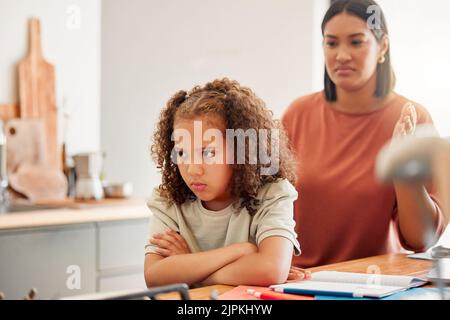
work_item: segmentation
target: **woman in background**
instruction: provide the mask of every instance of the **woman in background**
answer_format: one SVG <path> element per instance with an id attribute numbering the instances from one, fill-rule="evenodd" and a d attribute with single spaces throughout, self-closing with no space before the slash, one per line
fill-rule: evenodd
<path id="1" fill-rule="evenodd" d="M 419 184 L 414 186 L 396 183 L 392 186 L 383 186 L 375 180 L 375 160 L 379 151 L 391 138 L 413 133 L 417 124 L 433 122 L 425 108 L 394 92 L 395 79 L 391 65 L 388 32 L 384 15 L 379 6 L 373 0 L 338 0 L 328 9 L 322 24 L 325 67 L 325 90 L 295 100 L 282 118 L 297 158 L 297 189 L 300 198 L 295 204 L 296 230 L 302 247 L 303 255 L 294 257 L 293 264 L 300 267 L 309 267 L 394 252 L 400 252 L 402 248 L 417 251 L 427 249 L 423 237 L 425 228 L 421 214 L 426 214 L 432 222 L 436 236 L 443 231 L 444 223 L 439 203 L 431 189 Z"/>

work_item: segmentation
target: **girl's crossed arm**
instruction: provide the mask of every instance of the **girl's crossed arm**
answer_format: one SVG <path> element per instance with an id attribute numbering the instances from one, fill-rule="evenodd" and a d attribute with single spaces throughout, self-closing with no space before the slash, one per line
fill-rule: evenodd
<path id="1" fill-rule="evenodd" d="M 200 283 L 204 285 L 222 284 L 237 285 L 242 284 L 264 286 L 284 282 L 288 280 L 300 280 L 310 278 L 310 273 L 301 269 L 290 267 L 292 252 L 292 244 L 288 239 L 281 237 L 270 237 L 262 241 L 259 249 L 251 243 L 244 243 L 234 244 L 226 247 L 198 253 L 191 253 L 184 239 L 173 230 L 164 235 L 155 235 L 151 242 L 159 247 L 158 254 L 147 254 L 145 262 L 145 278 L 148 287 L 180 282 L 189 284 Z"/>
<path id="2" fill-rule="evenodd" d="M 245 255 L 220 269 L 208 277 L 203 283 L 206 285 L 223 284 L 232 285 L 243 285 L 268 286 L 274 284 L 283 283 L 287 280 L 299 280 L 310 277 L 310 274 L 300 269 L 291 268 L 291 261 L 293 250 L 293 246 L 291 241 L 283 237 L 277 236 L 273 236 L 265 239 L 261 242 L 257 252 Z"/>
<path id="3" fill-rule="evenodd" d="M 190 285 L 201 282 L 220 269 L 244 256 L 257 252 L 257 247 L 249 243 L 241 243 L 233 244 L 229 246 L 208 251 L 196 253 L 191 253 L 182 237 L 172 231 L 165 236 L 160 236 L 156 235 L 151 242 L 159 246 L 158 254 L 147 254 L 145 260 L 144 271 L 146 283 L 148 287 L 177 283 L 186 283 Z"/>

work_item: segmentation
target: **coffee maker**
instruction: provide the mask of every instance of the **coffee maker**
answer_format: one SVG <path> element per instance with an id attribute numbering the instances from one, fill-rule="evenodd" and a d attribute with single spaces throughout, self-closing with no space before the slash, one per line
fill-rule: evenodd
<path id="1" fill-rule="evenodd" d="M 76 174 L 75 197 L 80 200 L 99 200 L 104 198 L 103 186 L 100 177 L 102 166 L 102 155 L 98 152 L 91 152 L 89 153 L 83 153 L 77 154 L 73 157 L 75 165 Z"/>

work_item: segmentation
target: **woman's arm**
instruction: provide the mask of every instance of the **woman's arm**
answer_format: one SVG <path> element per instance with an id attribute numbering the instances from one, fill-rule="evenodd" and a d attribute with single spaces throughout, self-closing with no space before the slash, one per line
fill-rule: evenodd
<path id="1" fill-rule="evenodd" d="M 274 284 L 282 283 L 286 282 L 289 273 L 293 251 L 293 246 L 291 241 L 283 237 L 275 236 L 264 239 L 260 244 L 258 252 L 240 257 L 239 259 L 223 267 L 208 277 L 203 283 L 205 285 L 224 284 L 233 285 L 243 285 L 268 286 Z"/>
<path id="2" fill-rule="evenodd" d="M 177 283 L 186 283 L 190 285 L 200 282 L 221 268 L 231 263 L 245 255 L 258 251 L 255 245 L 248 243 L 240 243 L 225 247 L 204 252 L 172 255 L 165 258 L 161 255 L 157 254 L 147 254 L 145 258 L 144 273 L 146 283 L 148 287 Z"/>
<path id="3" fill-rule="evenodd" d="M 397 183 L 394 186 L 396 194 L 398 211 L 399 225 L 401 234 L 407 245 L 412 249 L 416 251 L 421 251 L 433 244 L 426 243 L 425 236 L 427 231 L 432 231 L 435 235 L 439 227 L 440 213 L 439 208 L 430 196 L 424 185 L 409 185 Z"/>
<path id="4" fill-rule="evenodd" d="M 397 203 L 400 232 L 407 245 L 413 250 L 420 251 L 425 249 L 432 244 L 426 242 L 425 236 L 431 231 L 435 234 L 438 230 L 441 217 L 440 209 L 430 196 L 426 188 L 423 184 L 414 184 L 394 183 Z M 393 138 L 400 138 L 414 133 L 418 122 L 418 117 L 414 104 L 408 103 L 403 106 L 400 118 L 396 124 L 393 134 Z"/>

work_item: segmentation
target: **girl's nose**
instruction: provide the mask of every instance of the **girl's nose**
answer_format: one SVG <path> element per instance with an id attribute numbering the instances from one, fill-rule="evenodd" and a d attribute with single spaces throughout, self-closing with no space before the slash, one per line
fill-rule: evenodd
<path id="1" fill-rule="evenodd" d="M 202 175 L 204 172 L 203 165 L 201 164 L 189 164 L 187 169 L 187 173 L 191 175 Z"/>

